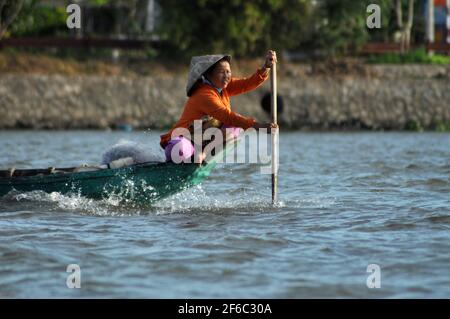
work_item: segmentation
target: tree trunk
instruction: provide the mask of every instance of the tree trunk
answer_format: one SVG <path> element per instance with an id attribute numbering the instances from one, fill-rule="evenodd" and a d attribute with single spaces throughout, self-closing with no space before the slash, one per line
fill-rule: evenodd
<path id="1" fill-rule="evenodd" d="M 414 0 L 409 0 L 408 7 L 408 17 L 407 22 L 405 26 L 405 47 L 406 51 L 409 51 L 411 42 L 411 33 L 413 24 L 414 16 Z"/>
<path id="2" fill-rule="evenodd" d="M 434 43 L 435 32 L 434 12 L 434 0 L 428 0 L 427 19 L 427 43 Z"/>
<path id="3" fill-rule="evenodd" d="M 155 26 L 155 5 L 154 0 L 148 0 L 147 6 L 146 23 L 145 31 L 148 32 L 154 32 Z"/>
<path id="4" fill-rule="evenodd" d="M 396 18 L 398 30 L 400 31 L 400 37 L 401 53 L 404 53 L 404 48 L 405 50 L 404 43 L 404 35 L 405 37 L 404 30 L 403 22 L 402 5 L 401 0 L 396 0 L 395 5 Z"/>
<path id="5" fill-rule="evenodd" d="M 396 7 L 395 12 L 396 10 L 397 25 L 399 29 L 402 29 L 403 27 L 403 22 L 402 11 L 401 0 L 396 0 Z"/>
<path id="6" fill-rule="evenodd" d="M 21 9 L 23 4 L 24 0 L 0 0 L 0 39 L 2 38 L 5 33 L 7 29 L 17 16 Z M 4 20 L 2 20 L 3 15 L 4 16 L 5 16 Z"/>
<path id="7" fill-rule="evenodd" d="M 408 51 L 410 47 L 411 37 L 411 32 L 413 24 L 414 16 L 414 0 L 408 0 L 408 11 L 407 22 L 403 24 L 402 1 L 400 0 L 396 0 L 396 9 L 395 7 L 397 21 L 397 25 L 400 31 L 401 35 L 401 52 L 404 53 Z"/>

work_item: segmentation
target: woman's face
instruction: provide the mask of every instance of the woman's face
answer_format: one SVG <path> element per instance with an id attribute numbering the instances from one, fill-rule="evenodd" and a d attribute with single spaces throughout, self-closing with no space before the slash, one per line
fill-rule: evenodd
<path id="1" fill-rule="evenodd" d="M 231 70 L 230 65 L 228 61 L 220 61 L 216 66 L 211 73 L 207 75 L 208 79 L 218 88 L 225 89 L 229 83 L 231 79 Z"/>

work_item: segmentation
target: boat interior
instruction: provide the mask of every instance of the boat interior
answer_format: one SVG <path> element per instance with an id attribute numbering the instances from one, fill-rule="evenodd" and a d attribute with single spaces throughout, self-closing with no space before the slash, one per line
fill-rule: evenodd
<path id="1" fill-rule="evenodd" d="M 55 174 L 73 173 L 87 171 L 92 171 L 102 169 L 97 166 L 89 166 L 85 166 L 65 168 L 60 168 L 50 167 L 46 169 L 15 169 L 14 167 L 6 170 L 0 170 L 0 178 L 26 177 L 37 176 L 45 176 Z"/>

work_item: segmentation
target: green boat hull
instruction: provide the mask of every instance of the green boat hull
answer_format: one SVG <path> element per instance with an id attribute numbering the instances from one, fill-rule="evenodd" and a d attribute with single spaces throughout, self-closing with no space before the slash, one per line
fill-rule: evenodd
<path id="1" fill-rule="evenodd" d="M 150 204 L 199 184 L 209 176 L 219 158 L 223 160 L 226 154 L 235 148 L 239 140 L 235 139 L 227 141 L 226 145 L 214 156 L 202 164 L 190 163 L 175 164 L 171 162 L 159 163 L 145 163 L 114 169 L 103 169 L 80 172 L 44 174 L 28 176 L 0 177 L 0 198 L 12 191 L 24 192 L 37 191 L 43 191 L 47 193 L 58 192 L 62 194 L 78 194 L 87 198 L 104 199 L 114 196 L 122 202 L 133 202 L 139 204 Z"/>
<path id="2" fill-rule="evenodd" d="M 4 196 L 11 191 L 26 192 L 40 190 L 48 193 L 57 192 L 64 194 L 74 193 L 90 198 L 99 199 L 108 198 L 115 195 L 123 201 L 130 201 L 150 203 L 174 194 L 192 186 L 199 184 L 208 177 L 216 162 L 212 161 L 203 165 L 195 164 L 153 163 L 141 164 L 115 169 L 106 169 L 86 172 L 54 174 L 39 176 L 4 178 L 0 179 L 0 196 Z"/>

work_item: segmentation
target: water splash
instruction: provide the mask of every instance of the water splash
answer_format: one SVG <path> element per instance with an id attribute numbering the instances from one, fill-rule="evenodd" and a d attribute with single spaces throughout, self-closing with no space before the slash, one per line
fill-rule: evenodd
<path id="1" fill-rule="evenodd" d="M 43 210 L 58 212 L 71 212 L 78 213 L 82 215 L 105 216 L 124 216 L 137 215 L 142 214 L 140 210 L 134 206 L 126 205 L 122 205 L 122 199 L 114 194 L 101 200 L 96 200 L 85 197 L 79 193 L 62 194 L 58 192 L 47 193 L 43 191 L 22 192 L 12 191 L 2 198 L 0 201 L 7 202 L 10 210 L 16 208 L 22 208 L 29 205 L 33 207 L 39 206 Z"/>
<path id="2" fill-rule="evenodd" d="M 158 214 L 183 213 L 204 213 L 227 214 L 238 214 L 259 213 L 272 212 L 276 210 L 281 210 L 285 205 L 284 201 L 280 201 L 273 206 L 269 198 L 256 194 L 249 196 L 228 196 L 230 195 L 220 196 L 216 193 L 210 193 L 205 186 L 199 185 L 190 189 L 172 196 L 155 204 L 153 207 Z"/>

